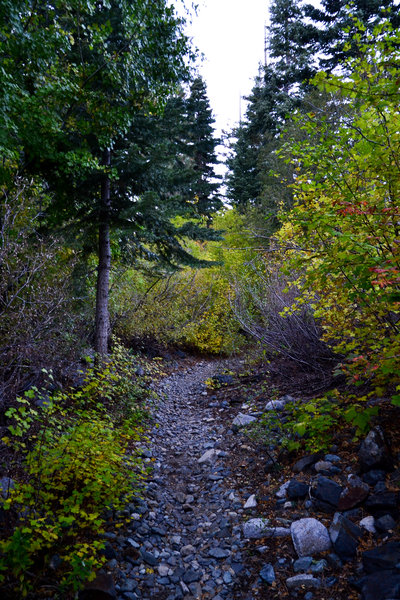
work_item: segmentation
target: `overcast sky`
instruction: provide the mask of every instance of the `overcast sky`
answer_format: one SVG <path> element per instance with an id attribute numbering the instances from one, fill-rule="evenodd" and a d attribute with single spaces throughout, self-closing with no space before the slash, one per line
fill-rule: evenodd
<path id="1" fill-rule="evenodd" d="M 204 55 L 204 60 L 199 67 L 199 71 L 207 83 L 208 94 L 216 122 L 217 133 L 220 134 L 222 130 L 228 131 L 239 122 L 240 110 L 244 114 L 245 102 L 239 100 L 252 90 L 254 78 L 258 72 L 259 65 L 264 59 L 264 29 L 268 19 L 269 0 L 199 0 L 198 14 L 193 16 L 191 25 L 188 26 L 188 34 L 193 37 L 194 43 Z M 188 8 L 192 0 L 185 0 Z"/>

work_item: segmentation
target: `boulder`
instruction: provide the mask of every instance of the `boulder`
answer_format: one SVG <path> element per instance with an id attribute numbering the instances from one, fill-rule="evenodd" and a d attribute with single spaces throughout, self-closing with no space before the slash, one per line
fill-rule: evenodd
<path id="1" fill-rule="evenodd" d="M 372 470 L 365 472 L 362 476 L 363 481 L 368 484 L 372 486 L 376 485 L 379 481 L 385 481 L 386 477 L 386 472 L 380 469 L 372 469 Z"/>
<path id="2" fill-rule="evenodd" d="M 336 554 L 344 561 L 352 560 L 356 554 L 359 540 L 362 534 L 362 530 L 351 521 L 339 513 L 336 513 L 335 515 L 329 531 L 331 540 Z"/>
<path id="3" fill-rule="evenodd" d="M 117 600 L 117 595 L 114 583 L 113 578 L 110 574 L 100 571 L 96 576 L 94 580 L 86 584 L 84 589 L 79 594 L 79 600 Z"/>
<path id="4" fill-rule="evenodd" d="M 343 488 L 333 480 L 321 475 L 319 475 L 317 479 L 317 483 L 316 487 L 313 491 L 313 495 L 315 499 L 315 503 L 316 507 L 324 512 L 333 512 L 336 510 Z"/>
<path id="5" fill-rule="evenodd" d="M 362 556 L 362 561 L 364 569 L 367 573 L 373 573 L 377 571 L 395 569 L 396 565 L 400 563 L 400 542 L 396 541 L 392 541 L 383 545 L 364 552 Z"/>
<path id="6" fill-rule="evenodd" d="M 377 469 L 390 470 L 393 466 L 393 462 L 388 449 L 382 430 L 379 427 L 371 430 L 361 444 L 358 454 L 360 468 L 362 472 L 369 471 L 372 469 Z"/>
<path id="7" fill-rule="evenodd" d="M 290 529 L 294 547 L 299 557 L 310 556 L 331 549 L 331 542 L 327 528 L 319 521 L 313 518 L 304 518 L 297 521 L 293 522 Z"/>
<path id="8" fill-rule="evenodd" d="M 287 497 L 292 500 L 303 499 L 307 496 L 309 490 L 309 486 L 305 483 L 292 478 L 290 481 L 286 491 L 287 493 Z"/>
<path id="9" fill-rule="evenodd" d="M 294 464 L 292 468 L 293 472 L 298 473 L 299 473 L 308 469 L 312 467 L 318 460 L 320 456 L 319 454 L 312 454 L 314 455 L 309 455 L 305 456 L 300 459 Z"/>
<path id="10" fill-rule="evenodd" d="M 369 494 L 369 488 L 368 484 L 364 483 L 359 477 L 351 474 L 348 478 L 348 485 L 342 492 L 339 499 L 338 506 L 338 511 L 348 510 L 362 503 L 366 499 Z"/>
<path id="11" fill-rule="evenodd" d="M 391 514 L 397 516 L 398 510 L 398 494 L 395 492 L 379 492 L 381 493 L 376 493 L 369 496 L 365 503 L 365 507 L 375 516 L 382 516 L 386 514 Z"/>
<path id="12" fill-rule="evenodd" d="M 361 593 L 361 600 L 386 600 L 400 598 L 400 573 L 397 571 L 387 571 L 379 572 L 368 575 L 357 582 L 353 583 L 354 587 Z"/>

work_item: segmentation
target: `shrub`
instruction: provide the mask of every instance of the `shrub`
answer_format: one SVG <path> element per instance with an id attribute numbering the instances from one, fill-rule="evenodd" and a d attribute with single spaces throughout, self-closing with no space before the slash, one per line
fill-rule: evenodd
<path id="1" fill-rule="evenodd" d="M 143 438 L 143 402 L 148 396 L 140 386 L 130 388 L 127 381 L 128 369 L 132 380 L 133 360 L 118 346 L 113 357 L 106 366 L 89 368 L 81 389 L 55 393 L 52 397 L 44 397 L 35 389 L 29 390 L 8 413 L 10 421 L 9 436 L 2 440 L 13 447 L 22 460 L 24 474 L 3 504 L 3 509 L 9 512 L 9 535 L 0 542 L 0 570 L 4 582 L 24 597 L 32 587 L 36 576 L 45 573 L 54 554 L 60 558 L 61 589 L 79 590 L 85 580 L 92 577 L 104 560 L 100 552 L 104 545 L 99 536 L 104 530 L 108 510 L 112 509 L 116 519 L 119 511 L 139 489 L 145 470 L 132 442 Z M 41 406 L 36 408 L 33 400 Z M 10 531 L 11 522 L 15 527 Z M 122 405 L 117 404 L 122 397 Z"/>

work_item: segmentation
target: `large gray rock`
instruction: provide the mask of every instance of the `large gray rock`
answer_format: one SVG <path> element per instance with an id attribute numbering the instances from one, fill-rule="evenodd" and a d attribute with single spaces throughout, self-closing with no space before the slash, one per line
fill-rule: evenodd
<path id="1" fill-rule="evenodd" d="M 214 461 L 216 457 L 220 454 L 220 451 L 213 448 L 212 448 L 203 453 L 203 455 L 198 459 L 198 463 L 201 464 L 209 462 L 210 463 Z"/>
<path id="2" fill-rule="evenodd" d="M 286 403 L 280 400 L 272 400 L 267 403 L 265 407 L 265 411 L 269 412 L 273 411 L 278 412 L 280 412 L 284 410 Z"/>
<path id="3" fill-rule="evenodd" d="M 386 442 L 385 441 L 383 433 L 379 427 L 371 430 L 361 444 L 358 454 L 358 456 L 360 467 L 363 472 L 373 469 L 390 469 L 393 465 Z"/>
<path id="4" fill-rule="evenodd" d="M 261 518 L 255 518 L 251 519 L 243 524 L 243 534 L 245 538 L 256 539 L 264 537 L 265 530 L 269 528 L 269 520 Z"/>
<path id="5" fill-rule="evenodd" d="M 242 427 L 249 425 L 257 420 L 256 418 L 246 414 L 239 412 L 239 413 L 235 418 L 232 423 L 233 426 L 237 428 Z"/>
<path id="6" fill-rule="evenodd" d="M 334 512 L 338 504 L 343 488 L 333 480 L 323 476 L 319 475 L 317 479 L 317 486 L 313 491 L 313 495 L 315 498 L 315 504 L 318 509 L 327 512 Z"/>
<path id="7" fill-rule="evenodd" d="M 331 540 L 327 528 L 319 521 L 313 518 L 304 518 L 292 523 L 291 528 L 291 534 L 294 546 L 295 549 L 299 557 L 306 556 L 311 556 L 330 549 L 331 547 Z"/>

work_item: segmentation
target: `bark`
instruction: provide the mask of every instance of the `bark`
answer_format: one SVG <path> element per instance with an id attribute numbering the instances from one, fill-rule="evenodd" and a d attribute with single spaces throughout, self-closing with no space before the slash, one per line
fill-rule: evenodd
<path id="1" fill-rule="evenodd" d="M 110 180 L 108 175 L 104 175 L 101 190 L 101 204 L 98 237 L 98 269 L 96 299 L 95 326 L 95 350 L 101 356 L 106 356 L 108 352 L 108 343 L 110 332 L 110 323 L 108 307 L 110 270 L 111 266 L 110 227 L 110 213 L 111 207 L 110 184 Z M 103 164 L 109 166 L 111 161 L 110 156 L 110 150 L 104 151 Z"/>

